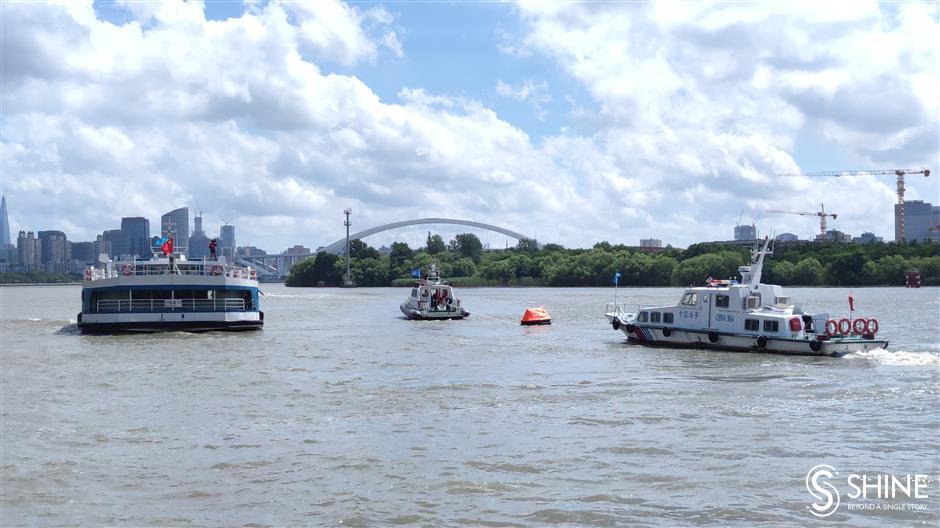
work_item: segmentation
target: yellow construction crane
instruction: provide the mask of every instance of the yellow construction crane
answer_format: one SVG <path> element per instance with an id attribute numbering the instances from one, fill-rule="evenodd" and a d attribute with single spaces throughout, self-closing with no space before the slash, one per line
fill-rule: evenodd
<path id="1" fill-rule="evenodd" d="M 904 176 L 910 174 L 922 174 L 927 178 L 930 174 L 930 169 L 877 169 L 875 170 L 857 170 L 835 171 L 812 172 L 802 173 L 786 173 L 778 174 L 778 176 L 792 177 L 796 176 L 819 177 L 834 177 L 849 176 L 872 175 L 895 175 L 897 179 L 898 213 L 897 217 L 895 239 L 897 243 L 905 240 L 905 207 L 904 203 L 905 183 Z"/>
<path id="2" fill-rule="evenodd" d="M 819 212 L 788 211 L 786 210 L 768 210 L 767 213 L 793 214 L 807 216 L 818 216 L 820 219 L 820 232 L 817 236 L 817 240 L 825 240 L 827 229 L 827 217 L 831 217 L 834 221 L 837 217 L 837 213 L 825 213 L 824 204 L 821 204 L 821 208 Z"/>

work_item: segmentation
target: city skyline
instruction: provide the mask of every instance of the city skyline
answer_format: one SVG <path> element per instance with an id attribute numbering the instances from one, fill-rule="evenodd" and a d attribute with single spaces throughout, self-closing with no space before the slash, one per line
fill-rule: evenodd
<path id="1" fill-rule="evenodd" d="M 814 6 L 807 4 L 698 4 L 672 11 L 660 3 L 560 4 L 354 4 L 326 1 L 288 4 L 2 3 L 5 48 L 48 43 L 28 64 L 12 58 L 5 62 L 3 193 L 17 204 L 10 229 L 60 228 L 80 240 L 92 240 L 114 217 L 141 216 L 155 223 L 162 213 L 182 204 L 239 225 L 239 238 L 265 248 L 328 243 L 342 236 L 341 209 L 352 207 L 359 227 L 432 216 L 483 221 L 577 248 L 602 240 L 630 243 L 651 235 L 677 246 L 724 235 L 743 209 L 745 221 L 770 208 L 807 210 L 831 195 L 841 199 L 833 227 L 848 233 L 874 232 L 892 239 L 894 194 L 892 178 L 868 176 L 817 181 L 773 175 L 801 170 L 930 167 L 937 162 L 937 44 L 940 25 L 936 9 L 917 3 Z M 795 216 L 760 220 L 758 230 L 812 235 L 813 223 Z M 908 199 L 937 203 L 940 181 L 936 176 L 908 178 Z"/>

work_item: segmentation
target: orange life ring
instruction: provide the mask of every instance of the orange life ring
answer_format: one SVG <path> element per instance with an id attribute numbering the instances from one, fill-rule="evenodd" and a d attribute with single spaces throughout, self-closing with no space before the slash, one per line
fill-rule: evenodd
<path id="1" fill-rule="evenodd" d="M 256 280 L 257 276 L 256 270 L 251 270 L 250 274 L 250 278 L 253 280 Z"/>
<path id="2" fill-rule="evenodd" d="M 214 276 L 218 276 L 222 274 L 224 270 L 223 266 L 219 265 L 213 265 L 210 269 L 210 273 Z"/>
<path id="3" fill-rule="evenodd" d="M 128 276 L 133 275 L 135 271 L 135 267 L 133 265 L 129 264 L 125 264 L 121 266 L 121 271 L 124 276 Z"/>
<path id="4" fill-rule="evenodd" d="M 825 325 L 825 329 L 826 333 L 829 337 L 834 337 L 832 336 L 838 335 L 838 322 L 833 319 L 828 319 Z"/>
<path id="5" fill-rule="evenodd" d="M 879 329 L 879 324 L 877 318 L 872 318 L 867 321 L 865 328 L 865 333 L 873 336 L 877 334 Z"/>
<path id="6" fill-rule="evenodd" d="M 848 318 L 844 317 L 839 320 L 838 326 L 839 324 L 839 333 L 844 336 L 846 336 L 850 333 L 852 328 L 851 322 Z"/>
<path id="7" fill-rule="evenodd" d="M 84 280 L 87 281 L 91 281 L 92 279 L 92 270 L 90 269 L 85 269 L 84 274 Z"/>
<path id="8" fill-rule="evenodd" d="M 853 332 L 858 335 L 862 335 L 862 334 L 866 333 L 866 329 L 869 322 L 864 318 L 858 318 L 853 321 L 852 326 Z"/>

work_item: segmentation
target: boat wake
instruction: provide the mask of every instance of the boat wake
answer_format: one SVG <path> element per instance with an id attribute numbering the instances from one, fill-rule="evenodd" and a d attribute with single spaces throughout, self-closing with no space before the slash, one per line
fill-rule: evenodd
<path id="1" fill-rule="evenodd" d="M 871 350 L 855 352 L 847 355 L 844 358 L 851 359 L 861 359 L 875 362 L 882 365 L 905 366 L 928 366 L 935 367 L 940 366 L 940 357 L 937 353 L 929 352 L 890 351 L 881 348 Z"/>

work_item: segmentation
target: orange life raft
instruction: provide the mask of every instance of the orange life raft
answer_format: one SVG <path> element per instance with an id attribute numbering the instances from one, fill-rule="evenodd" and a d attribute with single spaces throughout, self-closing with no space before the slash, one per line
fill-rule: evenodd
<path id="1" fill-rule="evenodd" d="M 531 308 L 527 309 L 521 320 L 521 325 L 544 325 L 551 324 L 551 317 L 544 307 L 539 307 L 537 308 Z"/>

